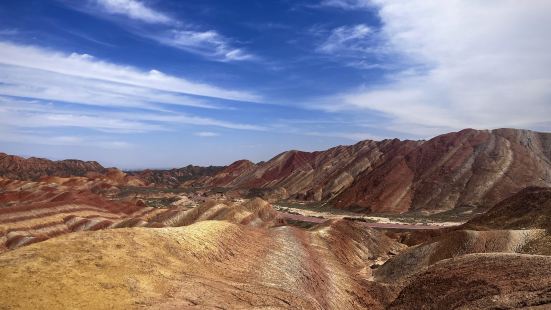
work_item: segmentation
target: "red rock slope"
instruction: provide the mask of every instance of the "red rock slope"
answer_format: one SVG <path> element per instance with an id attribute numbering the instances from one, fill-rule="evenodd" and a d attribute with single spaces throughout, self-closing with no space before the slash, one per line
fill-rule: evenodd
<path id="1" fill-rule="evenodd" d="M 256 164 L 246 161 L 240 161 L 236 162 L 212 177 L 200 179 L 197 183 L 209 187 L 216 186 L 234 188 L 256 189 L 258 188 L 269 189 L 279 192 L 282 198 L 293 198 L 319 201 L 334 197 L 353 184 L 359 175 L 372 170 L 386 161 L 396 156 L 407 153 L 422 143 L 415 141 L 400 141 L 396 139 L 380 141 L 363 141 L 351 146 L 339 146 L 324 151 L 314 152 L 290 151 L 282 153 L 267 162 Z"/>
<path id="2" fill-rule="evenodd" d="M 503 129 L 488 131 L 480 131 L 468 129 L 455 133 L 450 133 L 433 138 L 403 156 L 396 157 L 380 166 L 374 171 L 359 176 L 358 181 L 339 196 L 336 201 L 338 207 L 358 206 L 371 211 L 392 211 L 399 212 L 420 210 L 437 211 L 448 210 L 458 206 L 467 205 L 473 206 L 492 205 L 523 188 L 532 185 L 551 186 L 551 134 L 534 132 L 525 130 Z"/>
<path id="3" fill-rule="evenodd" d="M 394 212 L 421 211 L 438 212 L 452 209 L 459 206 L 490 206 L 511 194 L 527 186 L 551 186 L 551 134 L 512 129 L 480 130 L 468 129 L 438 136 L 428 141 L 403 141 L 397 140 L 363 141 L 351 146 L 341 146 L 318 152 L 287 151 L 266 162 L 255 164 L 244 161 L 236 162 L 214 176 L 200 179 L 196 184 L 207 186 L 218 186 L 242 189 L 266 189 L 275 191 L 282 198 L 291 198 L 317 201 L 330 199 L 337 208 L 350 208 L 372 212 Z"/>

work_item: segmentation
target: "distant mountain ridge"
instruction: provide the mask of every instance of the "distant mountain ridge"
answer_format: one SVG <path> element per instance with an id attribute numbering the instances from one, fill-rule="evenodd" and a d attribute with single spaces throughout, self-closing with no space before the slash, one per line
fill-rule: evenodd
<path id="1" fill-rule="evenodd" d="M 141 179 L 148 184 L 153 184 L 157 186 L 176 187 L 187 181 L 201 177 L 213 175 L 225 168 L 224 166 L 210 166 L 206 167 L 189 165 L 184 167 L 164 170 L 162 169 L 148 169 L 140 171 L 127 171 L 129 175 L 135 176 Z"/>
<path id="2" fill-rule="evenodd" d="M 148 169 L 139 171 L 127 171 L 126 174 L 116 168 L 106 168 L 95 161 L 85 161 L 73 159 L 60 160 L 56 161 L 43 158 L 32 157 L 26 158 L 19 156 L 0 153 L 0 177 L 18 180 L 37 180 L 44 177 L 59 177 L 82 176 L 96 177 L 100 174 L 122 174 L 131 176 L 142 180 L 147 184 L 153 184 L 157 186 L 170 187 L 176 187 L 185 182 L 199 177 L 212 175 L 224 168 L 219 166 L 213 166 L 205 167 L 189 165 L 185 167 L 165 170 L 152 170 Z"/>
<path id="3" fill-rule="evenodd" d="M 90 172 L 103 173 L 107 170 L 96 161 L 84 161 L 72 159 L 53 161 L 48 159 L 32 157 L 28 158 L 0 153 L 0 176 L 11 179 L 34 180 L 44 176 L 57 176 L 61 177 L 76 176 L 83 176 Z"/>
<path id="4" fill-rule="evenodd" d="M 265 162 L 253 163 L 247 160 L 239 160 L 226 167 L 207 167 L 189 166 L 177 169 L 163 170 L 147 170 L 129 173 L 150 185 L 169 187 L 187 186 L 211 188 L 218 187 L 230 189 L 243 194 L 252 193 L 276 200 L 289 199 L 308 201 L 328 201 L 335 207 L 370 213 L 437 212 L 452 210 L 457 207 L 489 208 L 499 201 L 527 186 L 551 187 L 551 133 L 546 133 L 516 129 L 478 130 L 466 129 L 458 132 L 443 134 L 426 141 L 390 139 L 379 141 L 365 140 L 349 146 L 337 146 L 324 151 L 308 152 L 293 150 L 284 152 Z M 105 168 L 96 162 L 87 162 L 75 160 L 53 161 L 36 158 L 25 159 L 0 153 L 0 176 L 17 179 L 35 179 L 43 175 L 54 176 L 85 175 L 91 172 L 105 173 Z"/>
<path id="5" fill-rule="evenodd" d="M 491 206 L 509 195 L 529 186 L 551 186 L 551 134 L 517 129 L 478 130 L 466 129 L 461 131 L 444 134 L 426 141 L 402 141 L 397 139 L 377 141 L 366 140 L 350 146 L 340 146 L 317 152 L 288 151 L 278 155 L 266 162 L 255 164 L 245 161 L 238 161 L 212 176 L 198 179 L 195 184 L 242 189 L 272 189 L 279 198 L 289 198 L 316 201 L 330 200 L 336 207 L 371 212 L 394 212 L 423 211 L 436 212 L 449 210 L 461 206 Z"/>

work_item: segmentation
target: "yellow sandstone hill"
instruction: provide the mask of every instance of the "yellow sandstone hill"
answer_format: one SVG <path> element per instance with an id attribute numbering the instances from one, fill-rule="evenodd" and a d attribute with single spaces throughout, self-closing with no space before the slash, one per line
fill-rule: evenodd
<path id="1" fill-rule="evenodd" d="M 271 228 L 258 228 L 222 221 L 202 221 L 189 226 L 173 228 L 132 228 L 73 233 L 8 252 L 0 256 L 0 293 L 3 297 L 0 303 L 4 308 L 21 309 L 65 309 L 69 308 L 126 309 L 145 306 L 160 309 L 176 309 L 189 308 L 206 309 L 220 307 L 228 309 L 272 308 L 317 309 L 382 309 L 399 293 L 393 287 L 368 281 L 371 277 L 370 265 L 374 259 L 388 259 L 387 252 L 398 251 L 403 247 L 380 233 L 370 230 L 361 232 L 352 223 L 336 221 L 309 231 L 287 226 Z"/>

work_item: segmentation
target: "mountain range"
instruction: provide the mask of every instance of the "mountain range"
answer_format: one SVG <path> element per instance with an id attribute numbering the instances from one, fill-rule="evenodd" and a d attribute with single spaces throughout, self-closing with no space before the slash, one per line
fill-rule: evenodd
<path id="1" fill-rule="evenodd" d="M 338 146 L 324 151 L 308 152 L 293 150 L 284 152 L 267 161 L 255 164 L 247 160 L 239 160 L 225 167 L 203 167 L 191 166 L 168 170 L 147 170 L 128 173 L 153 186 L 209 188 L 223 188 L 237 192 L 241 195 L 257 195 L 273 201 L 286 200 L 325 202 L 334 207 L 367 213 L 442 212 L 464 207 L 473 209 L 488 208 L 516 191 L 529 186 L 551 186 L 551 134 L 518 129 L 466 130 L 444 134 L 428 140 L 411 141 L 394 139 L 378 141 L 367 140 L 348 146 Z M 27 159 L 0 154 L 0 176 L 21 179 L 35 179 L 41 176 L 85 175 L 90 172 L 103 173 L 106 169 L 95 162 L 84 162 L 76 160 L 52 161 L 36 158 Z"/>

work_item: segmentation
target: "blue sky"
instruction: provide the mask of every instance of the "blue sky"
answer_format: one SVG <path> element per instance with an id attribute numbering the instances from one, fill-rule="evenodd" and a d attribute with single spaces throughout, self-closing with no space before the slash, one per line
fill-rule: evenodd
<path id="1" fill-rule="evenodd" d="M 550 2 L 535 0 L 522 4 L 517 1 L 333 0 L 229 1 L 93 0 L 5 1 L 0 2 L 0 151 L 29 156 L 97 160 L 107 166 L 116 166 L 128 169 L 177 167 L 189 164 L 228 164 L 237 159 L 265 160 L 282 151 L 290 149 L 319 150 L 340 144 L 351 144 L 363 139 L 403 138 L 418 139 L 468 127 L 479 128 L 517 127 L 545 131 L 551 130 L 551 77 Z"/>

